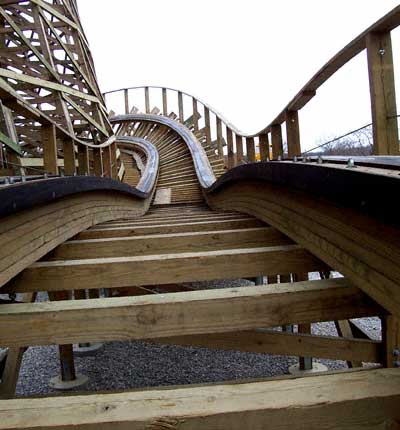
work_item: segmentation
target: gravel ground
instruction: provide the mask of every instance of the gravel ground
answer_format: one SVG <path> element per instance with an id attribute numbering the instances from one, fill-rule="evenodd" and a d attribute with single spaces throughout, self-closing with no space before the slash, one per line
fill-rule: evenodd
<path id="1" fill-rule="evenodd" d="M 89 377 L 89 381 L 76 391 L 117 390 L 167 385 L 191 384 L 273 376 L 287 374 L 289 366 L 298 362 L 297 357 L 273 356 L 265 354 L 245 353 L 233 351 L 213 351 L 202 348 L 184 347 L 168 345 L 158 345 L 145 342 L 136 341 L 132 342 L 111 342 L 104 344 L 101 349 L 87 356 L 75 356 L 76 371 Z M 57 392 L 49 386 L 49 379 L 59 374 L 58 349 L 54 346 L 47 347 L 31 347 L 24 355 L 20 376 L 17 387 L 17 396 L 30 396 Z M 246 280 L 199 282 L 190 285 L 195 288 L 213 288 L 234 287 L 254 284 Z M 380 338 L 380 319 L 370 318 L 358 320 L 376 339 Z M 333 322 L 313 324 L 312 333 L 324 335 L 338 335 Z M 346 368 L 345 362 L 332 360 L 314 360 L 325 364 L 330 369 Z M 41 295 L 41 301 L 47 298 Z"/>

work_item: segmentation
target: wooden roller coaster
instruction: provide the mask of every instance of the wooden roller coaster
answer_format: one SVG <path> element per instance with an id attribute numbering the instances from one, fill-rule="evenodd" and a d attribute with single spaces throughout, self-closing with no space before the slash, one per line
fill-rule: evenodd
<path id="1" fill-rule="evenodd" d="M 75 0 L 0 0 L 0 8 L 0 241 L 0 361 L 0 429 L 305 429 L 338 428 L 400 429 L 400 223 L 399 202 L 400 161 L 391 37 L 391 31 L 400 24 L 400 6 L 394 9 L 345 47 L 314 76 L 272 122 L 256 134 L 246 136 L 209 105 L 187 93 L 174 89 L 147 86 L 116 90 L 114 96 L 121 96 L 124 114 L 108 113 L 97 82 L 86 36 L 80 22 Z M 76 381 L 72 344 L 141 339 L 167 344 L 299 356 L 299 373 L 275 378 L 117 392 L 77 393 L 67 396 L 15 397 L 15 390 L 23 354 L 30 345 L 59 345 L 62 384 Z M 298 113 L 314 95 L 320 86 L 347 62 L 366 48 L 370 81 L 374 155 L 369 157 L 302 157 Z M 254 279 L 256 286 L 218 289 L 193 289 L 191 282 L 240 278 Z M 346 360 L 350 369 L 312 374 L 312 357 Z M 382 340 L 372 340 L 354 318 L 379 317 L 382 323 Z M 310 333 L 312 322 L 335 321 L 339 336 L 321 336 Z M 161 110 L 151 105 L 154 94 L 161 96 Z M 35 301 L 38 292 L 48 292 L 49 301 Z M 296 325 L 298 331 L 280 331 L 272 328 Z M 283 148 L 282 125 L 286 125 L 287 153 Z M 309 280 L 311 272 L 318 273 L 318 280 Z M 331 277 L 334 270 L 344 277 Z M 141 112 L 132 102 L 144 106 Z"/>

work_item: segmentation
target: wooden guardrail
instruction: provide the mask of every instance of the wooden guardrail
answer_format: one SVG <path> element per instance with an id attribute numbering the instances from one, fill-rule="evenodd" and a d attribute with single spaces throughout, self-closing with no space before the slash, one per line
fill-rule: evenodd
<path id="1" fill-rule="evenodd" d="M 197 97 L 186 92 L 167 87 L 151 86 L 132 87 L 105 92 L 104 97 L 114 93 L 121 93 L 126 114 L 131 113 L 131 99 L 142 104 L 144 96 L 145 113 L 151 113 L 151 96 L 161 91 L 162 101 L 162 115 L 168 115 L 170 105 L 177 105 L 179 122 L 185 122 L 184 98 L 189 98 L 191 102 L 190 113 L 195 131 L 199 128 L 200 111 L 204 116 L 204 124 L 208 144 L 215 139 L 216 149 L 220 155 L 226 154 L 229 168 L 246 161 L 253 162 L 257 160 L 277 159 L 284 156 L 282 129 L 282 124 L 286 124 L 287 154 L 289 158 L 302 154 L 299 123 L 299 111 L 315 96 L 318 89 L 345 64 L 365 49 L 367 50 L 373 130 L 374 155 L 400 155 L 398 136 L 393 59 L 391 41 L 391 31 L 400 24 L 400 6 L 398 6 L 353 40 L 322 67 L 269 124 L 257 133 L 249 134 L 244 133 L 237 128 L 215 109 Z M 224 151 L 224 139 L 228 148 Z"/>

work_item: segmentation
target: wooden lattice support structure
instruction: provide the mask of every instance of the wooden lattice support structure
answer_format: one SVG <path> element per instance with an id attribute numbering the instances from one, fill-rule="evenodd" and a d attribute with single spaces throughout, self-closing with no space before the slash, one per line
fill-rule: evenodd
<path id="1" fill-rule="evenodd" d="M 0 243 L 0 289 L 8 298 L 0 300 L 0 346 L 8 349 L 0 357 L 0 429 L 93 429 L 164 429 L 239 429 L 400 428 L 400 371 L 397 367 L 400 341 L 400 217 L 393 196 L 398 194 L 400 161 L 397 157 L 348 160 L 343 158 L 301 159 L 299 113 L 325 81 L 360 51 L 367 49 L 375 152 L 381 155 L 398 155 L 398 142 L 390 31 L 400 24 L 400 6 L 393 10 L 344 48 L 318 72 L 270 124 L 255 135 L 245 135 L 209 105 L 181 90 L 150 86 L 121 89 L 124 115 L 108 114 L 96 81 L 93 63 L 74 0 L 9 0 L 0 2 L 0 142 Z M 59 345 L 64 381 L 76 378 L 72 345 L 116 340 L 144 340 L 155 343 L 281 355 L 298 355 L 301 370 L 311 366 L 311 357 L 348 361 L 349 369 L 301 378 L 286 376 L 266 380 L 229 382 L 116 393 L 99 393 L 31 399 L 13 399 L 23 352 L 32 345 Z M 260 286 L 197 290 L 189 283 L 231 278 L 257 279 Z M 382 320 L 382 340 L 371 339 L 353 319 L 376 316 Z M 322 336 L 311 333 L 313 322 L 335 321 L 338 336 Z M 131 91 L 139 91 L 143 99 L 144 113 L 131 104 Z M 47 291 L 52 301 L 41 303 L 33 301 L 37 291 Z M 286 124 L 287 154 L 283 145 L 282 124 Z M 320 272 L 320 280 L 309 280 L 309 272 Z M 330 278 L 332 270 L 341 271 L 343 278 Z M 159 107 L 154 105 L 154 93 L 159 92 Z"/>

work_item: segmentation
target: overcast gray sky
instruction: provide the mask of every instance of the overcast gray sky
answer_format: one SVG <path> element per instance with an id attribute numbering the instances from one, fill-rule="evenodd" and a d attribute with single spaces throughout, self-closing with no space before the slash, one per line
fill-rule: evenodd
<path id="1" fill-rule="evenodd" d="M 158 85 L 181 89 L 198 96 L 213 106 L 245 133 L 258 131 L 273 119 L 319 68 L 356 36 L 398 4 L 391 0 L 338 0 L 331 2 L 316 0 L 246 0 L 168 0 L 137 1 L 129 0 L 115 0 L 108 2 L 89 0 L 78 0 L 80 14 L 93 54 L 101 91 L 136 85 Z M 317 96 L 300 112 L 300 128 L 303 148 L 309 148 L 317 142 L 356 128 L 370 121 L 369 91 L 365 54 L 360 54 L 318 90 Z M 392 32 L 394 53 L 400 49 L 400 30 Z M 397 88 L 400 63 L 395 55 Z"/>

